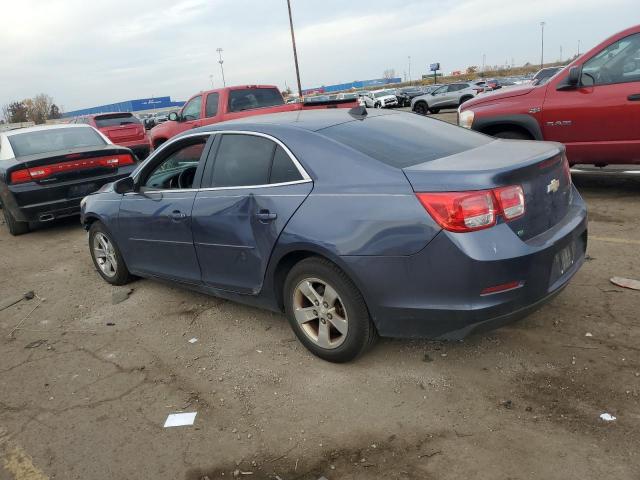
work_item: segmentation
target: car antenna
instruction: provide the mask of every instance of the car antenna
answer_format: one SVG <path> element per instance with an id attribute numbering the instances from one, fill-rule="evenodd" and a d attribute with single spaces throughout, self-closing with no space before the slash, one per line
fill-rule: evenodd
<path id="1" fill-rule="evenodd" d="M 360 119 L 364 119 L 368 114 L 367 110 L 365 106 L 360 105 L 352 108 L 348 111 L 349 114 L 354 117 L 358 117 Z"/>

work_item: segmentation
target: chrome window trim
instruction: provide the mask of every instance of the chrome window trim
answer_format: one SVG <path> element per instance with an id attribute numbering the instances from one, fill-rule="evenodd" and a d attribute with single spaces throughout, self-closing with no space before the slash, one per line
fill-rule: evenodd
<path id="1" fill-rule="evenodd" d="M 272 141 L 281 147 L 289 157 L 303 178 L 295 181 L 266 184 L 240 186 L 210 187 L 195 189 L 159 189 L 149 190 L 148 193 L 193 192 L 227 190 L 252 189 L 285 186 L 312 182 L 311 178 L 295 156 L 285 144 L 275 137 L 261 132 L 256 132 L 241 130 L 218 130 L 214 131 L 194 133 L 182 136 L 164 143 L 158 149 L 153 152 L 152 156 L 145 160 L 133 174 L 136 181 L 145 165 L 156 156 L 156 152 L 160 152 L 169 146 L 184 139 L 199 136 L 208 136 L 220 134 L 228 134 L 251 135 L 266 138 Z M 138 192 L 131 192 L 137 195 Z"/>

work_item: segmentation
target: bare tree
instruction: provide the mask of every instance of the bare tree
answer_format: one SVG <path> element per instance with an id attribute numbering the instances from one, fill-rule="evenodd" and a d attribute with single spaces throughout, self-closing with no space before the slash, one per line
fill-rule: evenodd
<path id="1" fill-rule="evenodd" d="M 478 67 L 476 66 L 468 66 L 466 70 L 466 74 L 470 74 L 469 75 L 477 73 L 478 69 Z"/>
<path id="2" fill-rule="evenodd" d="M 385 69 L 383 73 L 383 78 L 387 80 L 389 80 L 396 77 L 395 70 L 393 69 Z"/>
<path id="3" fill-rule="evenodd" d="M 1 113 L 0 111 L 1 116 L 0 119 L 7 123 L 10 123 L 11 114 L 10 113 L 10 105 L 8 104 L 4 104 L 1 108 Z"/>
<path id="4" fill-rule="evenodd" d="M 23 101 L 27 109 L 27 115 L 28 119 L 36 124 L 41 124 L 45 123 L 50 113 L 53 102 L 53 98 L 50 96 L 43 93 L 37 95 L 31 99 L 27 99 Z"/>

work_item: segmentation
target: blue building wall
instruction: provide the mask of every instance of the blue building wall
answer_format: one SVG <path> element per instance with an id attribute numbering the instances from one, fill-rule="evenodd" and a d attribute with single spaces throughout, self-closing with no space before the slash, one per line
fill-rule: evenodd
<path id="1" fill-rule="evenodd" d="M 402 79 L 399 77 L 394 78 L 388 78 L 367 80 L 326 86 L 324 86 L 303 90 L 303 95 L 315 93 L 325 93 L 341 91 L 353 89 L 358 89 L 367 87 L 382 86 L 390 84 L 401 83 Z"/>
<path id="2" fill-rule="evenodd" d="M 64 118 L 86 115 L 114 112 L 135 112 L 153 109 L 171 108 L 182 107 L 185 103 L 182 101 L 172 101 L 168 95 L 164 97 L 159 97 L 131 100 L 71 111 L 63 113 Z"/>

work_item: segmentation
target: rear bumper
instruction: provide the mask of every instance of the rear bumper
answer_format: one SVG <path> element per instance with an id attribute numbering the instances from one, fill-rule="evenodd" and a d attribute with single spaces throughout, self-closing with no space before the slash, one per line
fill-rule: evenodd
<path id="1" fill-rule="evenodd" d="M 17 221 L 37 222 L 48 221 L 69 216 L 80 214 L 80 201 L 88 194 L 96 191 L 104 185 L 129 175 L 137 165 L 120 167 L 117 174 L 113 174 L 90 178 L 82 181 L 64 182 L 58 184 L 44 185 L 33 182 L 8 186 L 0 185 L 0 197 L 4 208 L 8 209 Z"/>
<path id="2" fill-rule="evenodd" d="M 564 219 L 550 230 L 524 242 L 504 223 L 492 228 L 471 233 L 458 234 L 442 231 L 419 253 L 408 257 L 341 257 L 365 296 L 371 315 L 381 335 L 393 337 L 459 339 L 473 332 L 495 328 L 528 315 L 560 292 L 583 264 L 587 238 L 586 206 L 575 190 L 573 203 Z M 556 260 L 559 252 L 573 245 L 573 264 L 563 271 L 558 271 Z M 483 288 L 519 281 L 522 286 L 504 292 L 482 295 Z"/>

